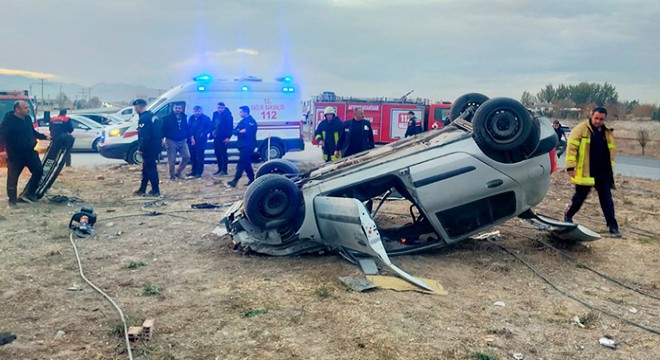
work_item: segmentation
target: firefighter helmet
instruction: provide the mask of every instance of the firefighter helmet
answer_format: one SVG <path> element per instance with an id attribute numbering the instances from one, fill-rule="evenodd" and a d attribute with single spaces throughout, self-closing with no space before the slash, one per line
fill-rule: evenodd
<path id="1" fill-rule="evenodd" d="M 336 113 L 335 108 L 331 106 L 327 106 L 324 110 L 324 115 L 331 114 L 336 115 Z"/>

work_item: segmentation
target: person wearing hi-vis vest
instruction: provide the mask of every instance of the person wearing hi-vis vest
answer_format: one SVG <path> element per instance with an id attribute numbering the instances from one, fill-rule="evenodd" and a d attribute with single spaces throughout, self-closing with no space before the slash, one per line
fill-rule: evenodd
<path id="1" fill-rule="evenodd" d="M 338 143 L 343 131 L 343 123 L 339 117 L 336 114 L 335 108 L 331 106 L 327 106 L 324 111 L 324 119 L 319 124 L 315 132 L 315 139 L 323 151 L 323 159 L 327 162 L 338 160 L 342 156 L 339 154 L 335 155 L 335 151 L 338 150 Z"/>
<path id="2" fill-rule="evenodd" d="M 574 215 L 578 212 L 593 186 L 597 191 L 601 208 L 611 235 L 616 238 L 621 236 L 615 214 L 611 190 L 615 187 L 613 175 L 613 167 L 615 155 L 615 144 L 612 129 L 607 128 L 604 124 L 607 116 L 607 109 L 599 107 L 592 110 L 590 118 L 576 126 L 571 132 L 566 151 L 566 170 L 575 186 L 575 193 L 563 217 L 566 222 L 571 222 Z"/>

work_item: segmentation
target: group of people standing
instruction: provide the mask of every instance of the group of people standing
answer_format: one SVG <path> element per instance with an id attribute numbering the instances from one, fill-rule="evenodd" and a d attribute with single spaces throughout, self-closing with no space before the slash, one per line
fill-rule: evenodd
<path id="1" fill-rule="evenodd" d="M 364 151 L 374 148 L 375 144 L 373 130 L 369 121 L 365 119 L 364 110 L 358 107 L 354 108 L 354 117 L 349 121 L 343 122 L 336 114 L 335 108 L 329 106 L 324 109 L 324 118 L 319 124 L 315 132 L 314 137 L 317 143 L 323 149 L 323 159 L 327 162 L 334 161 Z"/>
<path id="2" fill-rule="evenodd" d="M 143 165 L 141 185 L 133 194 L 140 196 L 160 196 L 160 192 L 156 162 L 164 146 L 167 151 L 169 177 L 172 182 L 184 178 L 183 173 L 189 163 L 192 167 L 191 171 L 184 176 L 188 178 L 201 178 L 204 171 L 205 152 L 208 140 L 214 140 L 214 148 L 218 169 L 213 176 L 228 176 L 228 145 L 232 136 L 236 136 L 239 153 L 239 160 L 236 173 L 233 180 L 228 182 L 228 186 L 235 187 L 244 171 L 248 178 L 247 186 L 255 179 L 251 163 L 252 154 L 256 146 L 257 122 L 251 117 L 249 106 L 241 106 L 239 113 L 241 120 L 234 129 L 232 113 L 223 102 L 219 102 L 211 118 L 204 114 L 201 106 L 194 106 L 192 115 L 188 117 L 184 112 L 184 103 L 173 103 L 171 112 L 160 121 L 154 118 L 154 114 L 146 110 L 146 100 L 138 99 L 131 104 L 139 115 L 138 130 L 138 152 L 142 155 Z M 181 156 L 181 161 L 177 169 L 176 156 Z M 149 182 L 152 191 L 146 192 Z"/>

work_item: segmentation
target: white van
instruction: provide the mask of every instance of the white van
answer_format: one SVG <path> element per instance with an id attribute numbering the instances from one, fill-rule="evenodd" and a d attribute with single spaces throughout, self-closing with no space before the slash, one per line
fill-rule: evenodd
<path id="1" fill-rule="evenodd" d="M 202 107 L 204 114 L 212 118 L 213 112 L 217 110 L 217 102 L 224 102 L 233 115 L 235 126 L 240 120 L 239 107 L 245 105 L 250 107 L 251 114 L 258 124 L 256 155 L 263 159 L 281 158 L 286 152 L 304 150 L 301 113 L 301 101 L 299 89 L 296 84 L 292 83 L 290 77 L 279 78 L 277 82 L 264 82 L 260 79 L 252 77 L 230 80 L 214 80 L 207 75 L 196 77 L 193 81 L 178 86 L 168 91 L 146 107 L 160 119 L 170 113 L 174 104 L 182 104 L 187 115 L 192 114 L 192 108 L 198 105 Z M 107 127 L 98 146 L 101 155 L 109 158 L 124 159 L 130 163 L 140 163 L 141 159 L 137 154 L 137 129 L 138 115 L 134 116 L 129 122 Z M 213 140 L 207 142 L 206 157 L 214 159 Z M 232 137 L 229 147 L 230 155 L 238 152 L 235 146 L 236 137 Z"/>

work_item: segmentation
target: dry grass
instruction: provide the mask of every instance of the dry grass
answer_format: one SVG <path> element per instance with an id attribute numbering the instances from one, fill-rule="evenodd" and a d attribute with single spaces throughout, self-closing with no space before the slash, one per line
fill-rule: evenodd
<path id="1" fill-rule="evenodd" d="M 96 238 L 77 240 L 87 276 L 120 303 L 134 327 L 147 318 L 155 318 L 154 339 L 134 345 L 134 353 L 142 359 L 472 359 L 480 355 L 507 360 L 514 351 L 524 354 L 525 358 L 566 359 L 628 358 L 651 359 L 660 351 L 656 336 L 603 315 L 591 318 L 591 328 L 580 329 L 570 324 L 574 316 L 589 318 L 591 310 L 558 294 L 521 264 L 488 242 L 467 241 L 435 253 L 394 258 L 395 264 L 415 275 L 437 279 L 450 292 L 446 297 L 378 290 L 362 293 L 346 291 L 337 277 L 360 273 L 359 269 L 333 255 L 278 258 L 233 253 L 229 239 L 211 234 L 224 210 L 176 213 L 199 221 L 163 216 L 139 216 L 146 199 L 130 197 L 139 179 L 139 168 L 125 167 L 88 173 L 67 168 L 52 193 L 74 194 L 87 200 L 99 215 Z M 68 239 L 67 222 L 74 208 L 42 201 L 39 205 L 23 205 L 12 213 L 3 208 L 0 213 L 0 284 L 3 307 L 0 317 L 3 331 L 13 331 L 20 338 L 14 343 L 0 348 L 0 359 L 126 359 L 117 330 L 117 315 L 105 300 L 82 283 Z M 657 214 L 660 197 L 660 184 L 656 181 L 618 178 L 619 190 L 615 192 L 615 204 L 625 238 L 574 245 L 554 243 L 582 262 L 658 296 L 660 279 L 657 269 L 660 250 L 657 240 L 631 232 L 634 227 L 660 233 Z M 531 261 L 567 291 L 629 319 L 657 327 L 660 310 L 658 303 L 620 288 L 567 261 L 529 239 L 538 237 L 551 241 L 546 235 L 513 220 L 497 228 L 504 235 L 500 242 Z M 190 209 L 190 204 L 201 202 L 226 202 L 240 197 L 243 189 L 229 190 L 209 179 L 161 185 L 167 199 L 146 210 L 170 211 Z M 538 211 L 558 218 L 573 191 L 563 174 L 556 174 L 552 189 Z M 574 219 L 601 233 L 606 230 L 594 193 Z M 615 353 L 598 345 L 597 339 L 606 334 L 623 343 Z M 390 201 L 381 211 L 407 213 L 407 204 Z M 159 295 L 142 296 L 145 285 L 159 285 Z M 378 221 L 405 222 L 404 218 L 382 216 Z M 67 291 L 74 283 L 85 290 L 77 292 Z M 67 334 L 59 340 L 53 339 L 59 329 Z M 628 311 L 632 306 L 640 311 L 635 315 Z M 106 180 L 94 180 L 99 172 Z M 491 305 L 503 300 L 505 307 Z"/>

